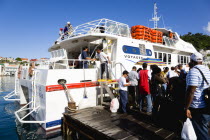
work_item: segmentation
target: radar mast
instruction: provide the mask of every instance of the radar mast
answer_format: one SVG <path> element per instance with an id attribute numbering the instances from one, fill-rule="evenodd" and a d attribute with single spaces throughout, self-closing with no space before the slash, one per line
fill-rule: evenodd
<path id="1" fill-rule="evenodd" d="M 153 21 L 154 23 L 154 27 L 155 29 L 158 28 L 158 22 L 160 18 L 159 16 L 158 18 L 157 11 L 157 6 L 155 2 L 154 5 L 154 15 L 150 21 Z"/>

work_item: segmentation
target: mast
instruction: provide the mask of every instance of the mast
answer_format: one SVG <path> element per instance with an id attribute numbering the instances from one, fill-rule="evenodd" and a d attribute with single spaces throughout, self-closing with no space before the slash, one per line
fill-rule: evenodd
<path id="1" fill-rule="evenodd" d="M 153 21 L 154 23 L 154 28 L 158 28 L 158 22 L 160 18 L 159 16 L 158 18 L 157 11 L 157 7 L 155 2 L 154 4 L 154 15 L 150 21 Z"/>

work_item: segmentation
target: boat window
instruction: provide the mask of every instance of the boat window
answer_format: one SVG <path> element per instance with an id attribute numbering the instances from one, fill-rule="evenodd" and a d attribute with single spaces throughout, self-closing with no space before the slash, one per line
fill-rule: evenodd
<path id="1" fill-rule="evenodd" d="M 123 52 L 125 53 L 132 54 L 136 54 L 140 55 L 140 51 L 139 48 L 135 47 L 129 46 L 124 45 L 123 48 Z"/>
<path id="2" fill-rule="evenodd" d="M 186 58 L 186 56 L 184 56 L 184 64 L 186 64 L 187 63 Z"/>
<path id="3" fill-rule="evenodd" d="M 162 53 L 158 53 L 158 59 L 162 60 Z"/>
<path id="4" fill-rule="evenodd" d="M 64 56 L 64 50 L 62 48 L 60 51 L 60 54 L 63 58 Z"/>
<path id="5" fill-rule="evenodd" d="M 140 52 L 141 55 L 146 55 L 146 51 L 145 46 L 144 44 L 139 44 Z"/>
<path id="6" fill-rule="evenodd" d="M 54 52 L 53 50 L 51 53 L 51 57 L 54 58 L 55 57 Z"/>
<path id="7" fill-rule="evenodd" d="M 163 62 L 167 62 L 166 59 L 167 61 L 166 57 L 167 59 L 166 53 L 163 53 Z"/>
<path id="8" fill-rule="evenodd" d="M 146 55 L 148 56 L 152 56 L 152 51 L 150 49 L 146 49 Z"/>
<path id="9" fill-rule="evenodd" d="M 55 57 L 58 57 L 58 52 L 59 51 L 55 50 Z"/>
<path id="10" fill-rule="evenodd" d="M 171 46 L 167 37 L 164 37 L 164 40 L 166 44 L 166 46 Z"/>
<path id="11" fill-rule="evenodd" d="M 155 56 L 156 59 L 157 57 L 157 52 L 154 52 Z"/>
<path id="12" fill-rule="evenodd" d="M 168 64 L 171 64 L 171 54 L 168 54 Z"/>
<path id="13" fill-rule="evenodd" d="M 180 63 L 180 56 L 178 54 L 178 58 L 176 59 L 178 59 L 178 63 Z"/>
<path id="14" fill-rule="evenodd" d="M 181 64 L 185 63 L 184 62 L 183 56 L 181 56 Z"/>
<path id="15" fill-rule="evenodd" d="M 187 57 L 187 63 L 191 62 L 190 61 L 190 57 Z"/>
<path id="16" fill-rule="evenodd" d="M 172 40 L 170 39 L 169 38 L 170 46 L 174 46 L 174 44 Z"/>
<path id="17" fill-rule="evenodd" d="M 127 48 L 125 47 L 123 47 L 123 51 L 126 52 L 127 52 Z"/>
<path id="18" fill-rule="evenodd" d="M 123 25 L 118 25 L 119 31 L 121 36 L 128 36 L 129 32 L 128 34 L 129 29 L 128 31 L 127 26 Z"/>

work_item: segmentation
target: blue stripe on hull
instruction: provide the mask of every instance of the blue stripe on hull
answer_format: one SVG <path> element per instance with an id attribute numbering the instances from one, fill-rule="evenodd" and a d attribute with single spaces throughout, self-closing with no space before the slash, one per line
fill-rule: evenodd
<path id="1" fill-rule="evenodd" d="M 61 120 L 54 120 L 56 121 L 47 122 L 46 124 L 46 128 L 52 127 L 57 125 L 61 125 Z"/>

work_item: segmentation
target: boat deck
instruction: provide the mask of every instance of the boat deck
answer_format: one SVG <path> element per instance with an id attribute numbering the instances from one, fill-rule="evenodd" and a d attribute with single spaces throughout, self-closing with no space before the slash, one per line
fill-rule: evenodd
<path id="1" fill-rule="evenodd" d="M 177 137 L 177 135 L 173 132 L 159 127 L 153 124 L 151 120 L 151 117 L 143 115 L 142 114 L 141 116 L 139 112 L 132 112 L 128 114 L 124 114 L 112 113 L 104 108 L 105 107 L 91 107 L 93 108 L 89 108 L 81 110 L 80 110 L 74 113 L 70 113 L 68 112 L 64 113 L 63 124 L 63 128 L 64 138 L 66 139 L 70 139 L 72 132 L 76 132 L 80 134 L 84 137 L 86 138 L 83 139 L 93 139 L 108 140 L 115 139 L 132 140 L 136 140 L 140 139 L 149 140 L 153 139 L 157 140 L 161 139 L 165 139 L 169 140 L 178 138 Z"/>

